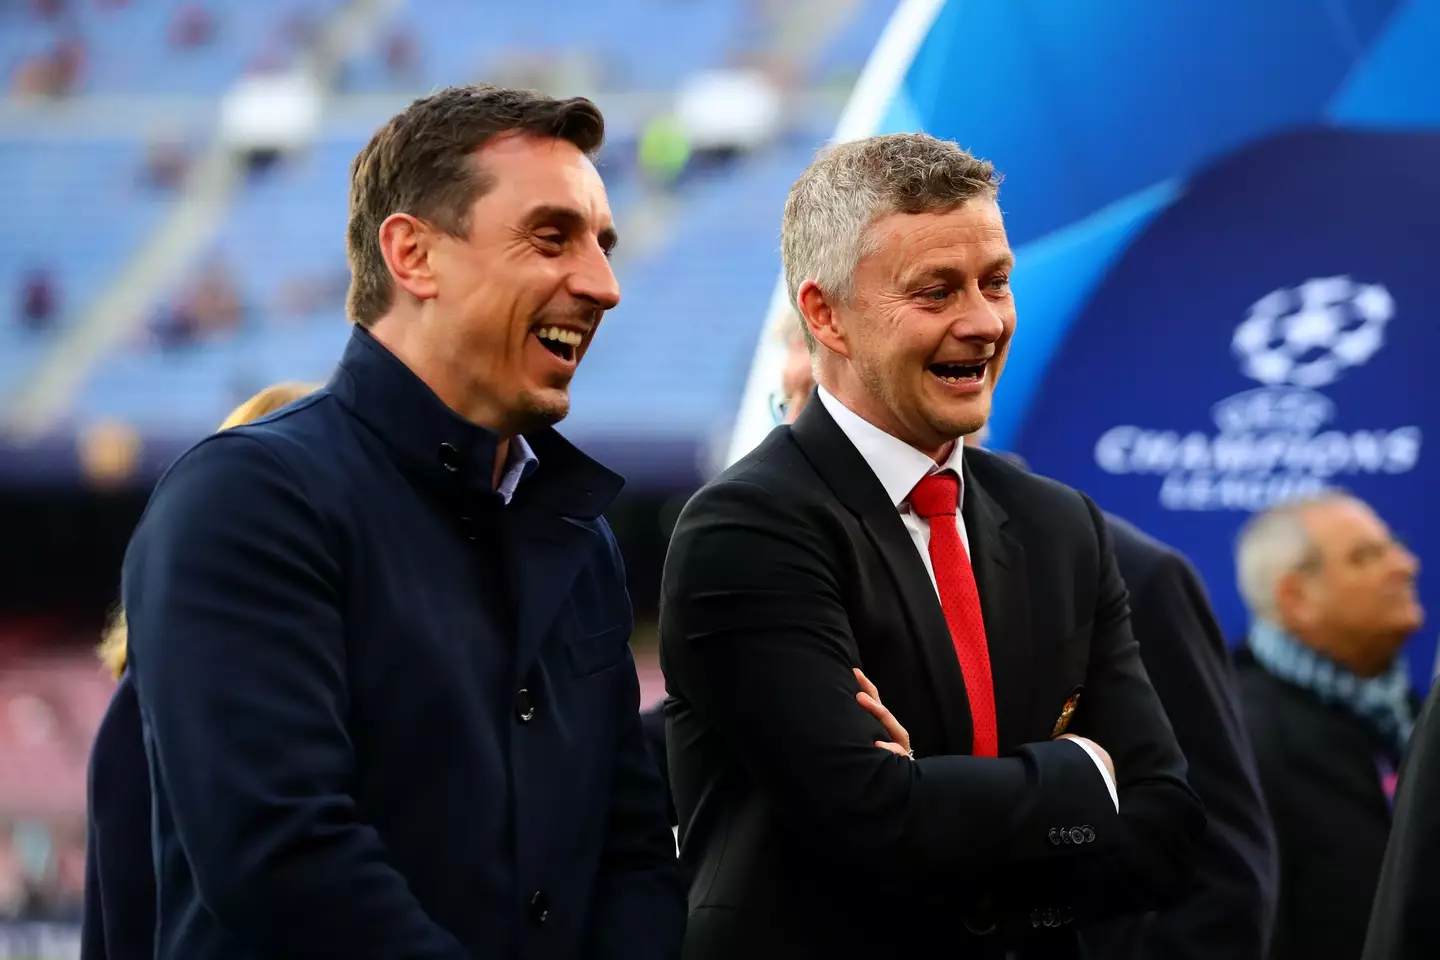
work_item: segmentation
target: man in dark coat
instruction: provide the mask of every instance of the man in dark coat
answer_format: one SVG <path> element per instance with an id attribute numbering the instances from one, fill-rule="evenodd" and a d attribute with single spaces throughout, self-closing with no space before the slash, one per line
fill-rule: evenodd
<path id="1" fill-rule="evenodd" d="M 309 957 L 462 960 L 478 958 L 667 958 L 678 953 L 685 906 L 660 786 L 638 719 L 638 682 L 627 644 L 632 620 L 616 543 L 601 515 L 622 483 L 552 429 L 568 410 L 570 377 L 619 292 L 606 255 L 616 239 L 603 187 L 591 161 L 604 127 L 593 103 L 483 87 L 448 89 L 414 103 L 379 131 L 353 164 L 348 248 L 353 277 L 347 309 L 356 328 L 333 380 L 307 401 L 194 446 L 162 479 L 125 557 L 123 594 L 155 803 L 158 957 L 192 960 Z"/>
<path id="2" fill-rule="evenodd" d="M 1417 560 L 1369 505 L 1339 490 L 1280 502 L 1248 519 L 1236 546 L 1237 583 L 1252 618 L 1245 647 L 1237 653 L 1238 691 L 1267 805 L 1274 819 L 1280 857 L 1277 910 L 1269 960 L 1355 960 L 1363 950 L 1392 821 L 1391 797 L 1418 711 L 1402 648 L 1425 621 L 1416 590 Z"/>

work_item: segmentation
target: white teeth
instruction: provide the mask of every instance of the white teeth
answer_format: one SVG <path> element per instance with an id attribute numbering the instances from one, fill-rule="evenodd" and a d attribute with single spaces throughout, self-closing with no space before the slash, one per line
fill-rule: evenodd
<path id="1" fill-rule="evenodd" d="M 583 340 L 583 335 L 579 332 L 553 326 L 546 328 L 540 328 L 535 331 L 535 335 L 539 338 L 573 346 L 579 346 Z"/>

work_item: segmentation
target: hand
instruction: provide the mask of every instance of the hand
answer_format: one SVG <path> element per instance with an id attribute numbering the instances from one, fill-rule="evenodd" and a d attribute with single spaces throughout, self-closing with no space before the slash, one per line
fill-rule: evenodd
<path id="1" fill-rule="evenodd" d="M 1069 739 L 1086 744 L 1100 757 L 1113 783 L 1118 783 L 1112 759 L 1106 750 L 1092 740 L 1072 734 L 1067 733 L 1062 735 L 1057 739 Z"/>
<path id="2" fill-rule="evenodd" d="M 881 722 L 892 741 L 876 741 L 875 745 L 898 755 L 914 760 L 909 734 L 888 709 L 881 703 L 878 691 L 858 667 L 853 671 L 862 689 L 856 696 L 859 703 Z"/>

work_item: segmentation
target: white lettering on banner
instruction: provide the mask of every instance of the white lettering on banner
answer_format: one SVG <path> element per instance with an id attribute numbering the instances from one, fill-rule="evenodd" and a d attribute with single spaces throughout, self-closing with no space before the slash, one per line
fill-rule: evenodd
<path id="1" fill-rule="evenodd" d="M 1191 511 L 1255 511 L 1292 497 L 1316 493 L 1348 476 L 1404 474 L 1418 466 L 1424 436 L 1416 425 L 1322 429 L 1337 417 L 1336 404 L 1314 388 L 1331 383 L 1347 368 L 1364 365 L 1383 344 L 1383 331 L 1395 308 L 1387 290 L 1379 284 L 1355 284 L 1346 276 L 1310 280 L 1293 289 L 1276 290 L 1257 301 L 1231 340 L 1245 372 L 1266 385 L 1222 399 L 1211 408 L 1218 433 L 1118 425 L 1103 432 L 1094 446 L 1095 462 L 1107 474 L 1161 476 L 1157 497 L 1165 509 Z"/>

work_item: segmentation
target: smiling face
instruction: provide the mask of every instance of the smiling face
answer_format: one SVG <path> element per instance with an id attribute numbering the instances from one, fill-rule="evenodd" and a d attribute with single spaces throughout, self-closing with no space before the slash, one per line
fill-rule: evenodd
<path id="1" fill-rule="evenodd" d="M 869 226 L 870 252 L 861 258 L 854 273 L 849 300 L 825 296 L 813 282 L 801 288 L 801 299 L 812 330 L 831 356 L 821 358 L 827 389 L 861 417 L 917 448 L 938 458 L 956 438 L 981 430 L 989 416 L 994 386 L 1002 370 L 1015 324 L 1015 307 L 1008 282 L 1013 262 L 998 204 L 988 197 L 977 197 L 944 212 L 886 214 Z"/>
<path id="2" fill-rule="evenodd" d="M 617 240 L 605 190 L 595 167 L 579 148 L 567 141 L 526 134 L 508 134 L 491 140 L 475 153 L 487 187 L 470 208 L 468 235 L 436 234 L 427 261 L 433 285 L 432 326 L 443 329 L 452 361 L 463 366 L 476 419 L 506 434 L 521 433 L 558 422 L 569 412 L 569 384 L 605 313 L 619 302 L 621 292 L 607 257 Z"/>

